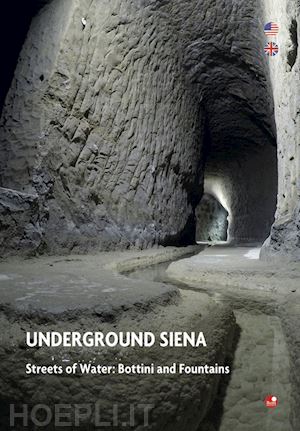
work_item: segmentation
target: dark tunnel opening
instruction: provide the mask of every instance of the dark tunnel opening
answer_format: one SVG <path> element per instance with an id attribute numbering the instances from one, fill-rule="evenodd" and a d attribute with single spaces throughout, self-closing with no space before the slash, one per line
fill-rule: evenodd
<path id="1" fill-rule="evenodd" d="M 298 49 L 298 27 L 297 22 L 294 18 L 291 22 L 289 30 L 290 34 L 291 45 L 289 50 L 288 53 L 287 60 L 288 64 L 292 70 L 296 62 Z"/>
<path id="2" fill-rule="evenodd" d="M 26 39 L 32 18 L 37 14 L 41 7 L 47 3 L 47 0 L 28 0 L 26 1 L 15 1 L 3 2 L 0 9 L 2 20 L 0 28 L 2 58 L 4 59 L 3 63 L 3 67 L 0 68 L 0 80 L 1 84 L 0 89 L 0 116 L 5 100 L 6 96 L 11 84 L 22 47 Z"/>
<path id="3" fill-rule="evenodd" d="M 277 133 L 275 121 L 273 93 L 268 62 L 264 53 L 264 37 L 258 20 L 253 22 L 256 33 L 255 38 L 248 40 L 243 33 L 239 35 L 243 43 L 240 45 L 224 38 L 224 45 L 215 44 L 209 29 L 203 30 L 202 34 L 187 47 L 186 54 L 186 68 L 188 80 L 194 83 L 199 90 L 203 118 L 202 129 L 202 151 L 205 155 L 204 180 L 204 192 L 218 200 L 228 213 L 228 242 L 233 243 L 263 243 L 269 235 L 276 211 L 278 181 L 277 152 Z M 236 34 L 242 31 L 238 20 L 225 24 L 226 30 L 232 25 Z"/>
<path id="4" fill-rule="evenodd" d="M 264 112 L 260 118 L 255 117 L 246 98 L 238 97 L 230 91 L 225 91 L 222 95 L 212 92 L 206 103 L 206 118 L 203 134 L 203 142 L 205 158 L 204 183 L 204 195 L 195 211 L 196 225 L 196 241 L 227 241 L 233 244 L 263 243 L 268 236 L 274 219 L 277 199 L 277 169 L 276 134 L 273 112 Z"/>

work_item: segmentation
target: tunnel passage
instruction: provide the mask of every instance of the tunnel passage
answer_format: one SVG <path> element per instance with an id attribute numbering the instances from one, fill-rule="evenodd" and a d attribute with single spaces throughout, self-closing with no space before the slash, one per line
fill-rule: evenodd
<path id="1" fill-rule="evenodd" d="M 210 124 L 209 142 L 205 142 L 208 148 L 206 159 L 204 190 L 218 200 L 228 212 L 228 241 L 232 243 L 261 243 L 268 237 L 275 215 L 277 191 L 277 161 L 275 141 L 268 130 L 263 128 L 261 124 L 255 123 L 254 118 L 247 113 L 247 104 L 238 103 L 228 97 L 225 104 L 219 99 L 214 99 L 209 118 Z"/>
<path id="2" fill-rule="evenodd" d="M 204 194 L 199 204 L 196 209 L 196 242 L 209 242 L 226 241 L 227 239 L 228 222 L 227 217 L 228 217 L 228 213 L 222 205 L 216 198 L 209 194 L 204 193 Z"/>
<path id="3" fill-rule="evenodd" d="M 213 196 L 215 188 L 222 197 L 218 199 L 229 214 L 229 241 L 248 241 L 265 239 L 274 215 L 276 195 L 276 142 L 271 91 L 263 47 L 263 32 L 260 28 L 258 1 L 233 1 L 161 1 L 145 0 L 138 2 L 130 0 L 97 2 L 88 0 L 68 1 L 52 0 L 35 15 L 22 49 L 1 117 L 0 199 L 3 209 L 4 245 L 14 251 L 86 252 L 91 249 L 109 250 L 133 247 L 145 248 L 155 245 L 185 245 L 195 242 L 195 210 L 201 197 L 204 179 L 211 185 L 207 192 Z"/>
<path id="4" fill-rule="evenodd" d="M 261 2 L 241 2 L 238 11 L 234 2 L 226 2 L 226 9 L 223 2 L 216 2 L 214 10 L 211 14 L 202 14 L 204 24 L 200 33 L 196 21 L 190 22 L 191 26 L 186 28 L 187 36 L 193 39 L 187 46 L 184 54 L 187 79 L 193 82 L 197 89 L 204 115 L 202 126 L 203 146 L 202 152 L 205 160 L 204 177 L 204 190 L 219 200 L 228 213 L 228 241 L 235 243 L 263 242 L 268 236 L 275 216 L 277 193 L 277 163 L 276 144 L 277 134 L 275 121 L 273 96 L 268 67 L 264 50 L 264 36 L 260 21 L 262 15 Z M 192 14 L 192 4 L 188 12 Z M 251 23 L 248 16 L 252 17 Z"/>

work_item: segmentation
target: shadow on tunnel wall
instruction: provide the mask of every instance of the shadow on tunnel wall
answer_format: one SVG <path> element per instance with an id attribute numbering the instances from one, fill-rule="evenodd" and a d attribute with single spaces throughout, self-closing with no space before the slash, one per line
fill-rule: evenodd
<path id="1" fill-rule="evenodd" d="M 43 5 L 48 2 L 45 0 L 27 0 L 25 1 L 11 0 L 7 2 L 2 2 L 0 9 L 1 18 L 0 35 L 2 59 L 2 66 L 0 69 L 0 115 L 3 107 L 6 95 L 10 87 L 20 52 L 25 41 L 28 30 L 32 19 Z"/>

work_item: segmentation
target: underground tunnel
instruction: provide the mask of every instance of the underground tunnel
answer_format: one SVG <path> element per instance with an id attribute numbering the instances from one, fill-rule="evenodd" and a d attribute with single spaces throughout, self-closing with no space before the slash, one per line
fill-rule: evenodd
<path id="1" fill-rule="evenodd" d="M 215 0 L 48 0 L 6 4 L 1 43 L 5 66 L 1 68 L 0 171 L 0 327 L 1 333 L 0 360 L 4 367 L 0 374 L 0 428 L 8 431 L 12 412 L 17 412 L 15 430 L 25 429 L 19 411 L 28 409 L 30 425 L 53 431 L 57 404 L 70 405 L 70 425 L 79 429 L 139 430 L 145 426 L 145 409 L 127 420 L 132 405 L 151 405 L 149 431 L 248 431 L 252 429 L 296 431 L 299 427 L 299 303 L 300 216 L 299 121 L 299 6 L 295 0 Z M 161 331 L 187 334 L 202 330 L 208 341 L 206 350 L 188 346 L 144 346 L 96 350 L 95 346 L 45 346 L 37 348 L 24 344 L 24 334 L 29 332 L 77 334 L 127 332 L 134 330 L 144 333 L 152 332 L 158 341 Z M 118 364 L 128 366 L 185 364 L 177 369 L 203 369 L 200 373 L 118 374 Z M 264 49 L 268 41 L 263 25 L 271 19 L 279 23 L 278 43 L 281 50 L 276 58 L 267 58 Z M 69 364 L 91 363 L 114 369 L 115 373 L 67 375 L 53 370 L 66 370 Z M 279 398 L 279 404 L 270 416 L 265 404 L 269 393 Z M 26 374 L 23 369 L 28 362 L 48 371 L 39 375 Z M 106 425 L 96 426 L 98 408 Z"/>
<path id="2" fill-rule="evenodd" d="M 20 38 L 11 57 L 16 59 L 30 14 L 35 16 L 23 46 L 3 112 L 1 141 L 3 153 L 0 175 L 5 200 L 14 202 L 7 212 L 5 227 L 7 240 L 16 252 L 55 251 L 127 248 L 133 245 L 143 248 L 155 245 L 180 245 L 193 244 L 195 240 L 195 209 L 203 192 L 204 178 L 213 179 L 227 203 L 229 215 L 228 241 L 239 243 L 264 241 L 268 236 L 275 214 L 277 186 L 276 135 L 270 79 L 264 57 L 257 56 L 257 51 L 262 45 L 258 22 L 254 24 L 253 37 L 247 41 L 238 23 L 249 18 L 243 16 L 244 10 L 227 9 L 229 24 L 225 29 L 222 50 L 216 43 L 224 24 L 216 18 L 216 30 L 211 28 L 210 21 L 222 14 L 222 3 L 216 5 L 214 14 L 205 14 L 205 8 L 192 4 L 177 11 L 177 3 L 148 5 L 145 10 L 154 14 L 149 23 L 143 9 L 136 11 L 150 31 L 148 40 L 129 10 L 124 23 L 115 15 L 116 26 L 109 27 L 109 7 L 98 20 L 96 7 L 93 3 L 89 6 L 95 13 L 85 27 L 68 0 L 60 3 L 53 1 L 45 6 L 44 2 L 32 2 L 25 16 Z M 16 206 L 20 209 L 12 217 L 18 217 L 17 226 L 9 221 L 9 214 Z M 194 13 L 203 24 L 200 36 L 196 21 L 192 18 Z M 98 45 L 96 35 L 103 34 L 103 43 Z M 11 59 L 5 82 L 14 63 Z M 161 42 L 154 44 L 157 34 L 161 35 Z M 135 40 L 137 46 L 130 48 L 130 40 Z M 247 13 L 257 13 L 252 5 Z M 229 20 L 230 14 L 236 14 L 234 22 Z M 70 46 L 69 31 L 74 43 Z M 165 82 L 168 73 L 172 78 Z"/>
<path id="3" fill-rule="evenodd" d="M 240 100 L 237 96 L 231 94 L 224 89 L 221 98 L 212 91 L 208 118 L 211 132 L 204 134 L 205 161 L 204 174 L 204 191 L 214 197 L 228 213 L 228 233 L 225 238 L 231 243 L 263 243 L 268 236 L 274 219 L 277 197 L 277 166 L 276 143 L 276 131 L 254 120 L 253 114 L 245 99 Z M 265 119 L 274 126 L 274 117 L 267 118 L 268 113 L 264 113 Z M 225 224 L 227 219 L 222 216 Z"/>

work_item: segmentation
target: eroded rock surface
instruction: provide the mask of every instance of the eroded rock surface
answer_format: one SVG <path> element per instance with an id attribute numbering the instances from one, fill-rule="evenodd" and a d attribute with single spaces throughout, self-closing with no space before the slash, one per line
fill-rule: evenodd
<path id="1" fill-rule="evenodd" d="M 299 18 L 300 6 L 296 0 L 265 0 L 265 13 L 266 19 L 276 21 L 279 25 L 279 33 L 276 40 L 280 48 L 279 54 L 273 59 L 269 60 L 274 96 L 278 143 L 278 169 L 279 179 L 278 202 L 275 222 L 271 230 L 271 234 L 262 251 L 262 257 L 266 259 L 279 259 L 300 260 L 300 136 L 300 83 L 299 34 L 300 22 Z"/>
<path id="2" fill-rule="evenodd" d="M 2 250 L 11 248 L 17 251 L 35 252 L 43 247 L 43 226 L 46 222 L 47 218 L 47 214 L 41 211 L 38 194 L 30 194 L 8 189 L 0 188 L 0 222 L 1 238 L 0 247 Z"/>
<path id="3" fill-rule="evenodd" d="M 150 5 L 126 2 L 64 1 L 54 1 L 34 20 L 22 53 L 20 62 L 3 117 L 4 133 L 1 140 L 5 147 L 1 181 L 11 188 L 28 192 L 34 187 L 32 180 L 37 168 L 51 177 L 54 183 L 53 193 L 47 202 L 50 216 L 45 235 L 49 249 L 64 249 L 97 246 L 108 248 L 133 245 L 145 246 L 157 242 L 184 240 L 186 224 L 192 215 L 192 202 L 200 189 L 200 183 L 197 174 L 200 158 L 199 141 L 201 116 L 199 106 L 191 88 L 182 76 L 182 64 L 178 36 L 171 18 Z"/>

